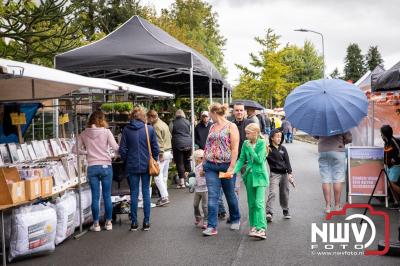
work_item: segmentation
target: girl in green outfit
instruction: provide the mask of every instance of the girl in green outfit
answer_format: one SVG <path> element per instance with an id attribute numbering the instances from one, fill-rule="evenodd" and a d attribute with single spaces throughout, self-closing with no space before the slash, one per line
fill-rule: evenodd
<path id="1" fill-rule="evenodd" d="M 240 171 L 244 164 L 247 164 L 245 173 L 241 176 L 246 187 L 247 192 L 249 219 L 250 229 L 249 236 L 262 239 L 266 239 L 266 229 L 267 227 L 265 213 L 265 191 L 269 184 L 269 178 L 266 166 L 266 158 L 267 154 L 266 145 L 266 141 L 260 135 L 260 127 L 254 123 L 250 123 L 245 129 L 247 139 L 243 144 L 241 151 L 239 160 L 238 160 L 234 169 L 234 175 Z"/>

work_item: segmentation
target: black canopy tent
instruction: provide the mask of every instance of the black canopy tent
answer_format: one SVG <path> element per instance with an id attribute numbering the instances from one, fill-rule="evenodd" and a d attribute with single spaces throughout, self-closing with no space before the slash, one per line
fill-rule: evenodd
<path id="1" fill-rule="evenodd" d="M 181 97 L 190 96 L 190 69 L 193 63 L 193 78 L 194 94 L 199 95 L 222 96 L 224 88 L 228 87 L 219 72 L 209 60 L 193 49 L 183 44 L 159 28 L 138 16 L 133 16 L 132 18 L 101 40 L 56 56 L 55 60 L 56 68 L 63 70 L 88 76 L 106 78 L 173 93 Z"/>
<path id="2" fill-rule="evenodd" d="M 371 86 L 372 92 L 379 91 L 383 92 L 388 91 L 393 91 L 400 90 L 400 62 L 396 64 L 391 68 L 386 71 L 382 70 L 380 71 L 376 71 L 376 68 L 371 75 Z"/>
<path id="3" fill-rule="evenodd" d="M 121 26 L 101 40 L 56 56 L 55 61 L 55 68 L 88 76 L 105 78 L 173 93 L 179 97 L 191 96 L 192 145 L 194 148 L 194 95 L 210 95 L 210 103 L 213 96 L 225 96 L 225 89 L 229 87 L 213 64 L 209 60 L 193 49 L 183 44 L 159 28 L 138 16 L 134 16 Z M 229 89 L 226 94 L 228 97 Z"/>

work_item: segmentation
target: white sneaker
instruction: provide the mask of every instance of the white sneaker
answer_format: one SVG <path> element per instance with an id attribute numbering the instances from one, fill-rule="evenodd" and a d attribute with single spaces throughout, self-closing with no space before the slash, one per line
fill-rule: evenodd
<path id="1" fill-rule="evenodd" d="M 230 227 L 230 230 L 240 230 L 240 221 L 236 223 L 232 223 Z"/>
<path id="2" fill-rule="evenodd" d="M 92 224 L 91 228 L 90 226 L 90 231 L 96 232 L 100 232 L 101 230 L 101 228 L 99 224 Z"/>
<path id="3" fill-rule="evenodd" d="M 143 201 L 139 201 L 138 204 L 138 208 L 143 208 Z M 155 203 L 151 203 L 150 206 L 152 208 L 156 207 L 156 204 Z"/>
<path id="4" fill-rule="evenodd" d="M 112 229 L 112 223 L 110 220 L 109 222 L 105 224 L 105 228 L 107 231 L 111 231 Z"/>

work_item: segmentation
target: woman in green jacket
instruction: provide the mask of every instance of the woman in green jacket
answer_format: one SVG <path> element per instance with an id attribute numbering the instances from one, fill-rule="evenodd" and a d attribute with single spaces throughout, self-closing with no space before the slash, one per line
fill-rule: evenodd
<path id="1" fill-rule="evenodd" d="M 267 227 L 265 213 L 265 190 L 269 185 L 269 178 L 266 166 L 266 158 L 267 154 L 266 145 L 266 141 L 260 135 L 260 127 L 254 123 L 250 123 L 245 129 L 247 139 L 243 144 L 241 151 L 239 160 L 238 160 L 234 169 L 234 175 L 240 171 L 244 164 L 247 164 L 245 173 L 241 176 L 246 187 L 247 193 L 250 230 L 249 236 L 264 239 L 266 239 L 266 229 Z"/>

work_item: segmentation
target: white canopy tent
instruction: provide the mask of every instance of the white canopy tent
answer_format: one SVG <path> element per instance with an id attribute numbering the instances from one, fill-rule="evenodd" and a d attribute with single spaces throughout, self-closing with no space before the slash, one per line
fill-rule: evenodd
<path id="1" fill-rule="evenodd" d="M 115 92 L 125 92 L 148 96 L 159 97 L 173 97 L 172 94 L 162 92 L 137 86 L 111 80 L 94 78 L 87 77 L 63 71 L 37 65 L 10 60 L 0 58 L 0 102 L 42 101 L 50 99 L 55 99 L 69 95 L 80 90 L 97 89 Z M 74 102 L 75 117 L 74 122 L 76 141 L 78 144 L 78 125 L 76 112 L 77 98 Z M 78 176 L 81 177 L 81 172 L 80 161 L 78 158 L 77 162 Z M 81 179 L 78 177 L 79 197 L 81 197 Z M 58 108 L 55 117 L 55 124 L 58 129 Z M 80 232 L 83 233 L 82 222 L 80 225 Z M 81 201 L 79 198 L 79 208 L 81 211 Z M 5 254 L 5 247 L 3 244 L 3 254 Z"/>
<path id="2" fill-rule="evenodd" d="M 172 94 L 116 81 L 112 80 L 96 78 L 92 78 L 37 65 L 10 60 L 0 58 L 0 101 L 5 101 L 44 100 L 57 98 L 79 90 L 93 88 L 111 91 L 122 91 L 147 96 L 173 98 Z"/>
<path id="3" fill-rule="evenodd" d="M 120 89 L 129 93 L 137 94 L 142 95 L 155 97 L 172 98 L 175 96 L 172 94 L 143 87 L 116 81 L 115 80 L 105 79 L 98 79 L 103 81 L 106 83 L 119 87 Z M 97 79 L 95 78 L 90 78 L 93 79 Z"/>
<path id="4" fill-rule="evenodd" d="M 90 78 L 71 73 L 37 65 L 4 59 L 0 59 L 0 101 L 12 101 L 37 100 L 54 99 L 78 90 L 82 88 L 95 88 L 115 91 L 119 90 L 119 87 L 101 80 L 100 79 Z"/>

